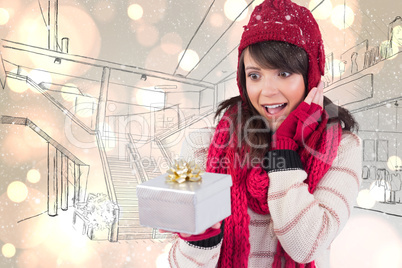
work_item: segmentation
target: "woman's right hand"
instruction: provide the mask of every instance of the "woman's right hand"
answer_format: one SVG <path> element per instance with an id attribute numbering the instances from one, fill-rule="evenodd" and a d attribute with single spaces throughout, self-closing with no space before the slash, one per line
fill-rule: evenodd
<path id="1" fill-rule="evenodd" d="M 320 82 L 318 86 L 312 89 L 307 96 L 304 101 L 299 104 L 296 109 L 292 111 L 279 127 L 272 137 L 271 150 L 280 149 L 286 149 L 297 150 L 299 146 L 303 146 L 318 125 L 321 116 L 323 112 L 323 82 Z"/>
<path id="2" fill-rule="evenodd" d="M 199 234 L 193 235 L 194 234 L 180 233 L 176 233 L 174 234 L 178 234 L 181 239 L 188 241 L 197 241 L 204 240 L 217 235 L 220 234 L 220 230 L 222 222 L 218 222 L 206 230 Z M 165 230 L 159 229 L 159 232 L 162 233 L 175 233 Z"/>

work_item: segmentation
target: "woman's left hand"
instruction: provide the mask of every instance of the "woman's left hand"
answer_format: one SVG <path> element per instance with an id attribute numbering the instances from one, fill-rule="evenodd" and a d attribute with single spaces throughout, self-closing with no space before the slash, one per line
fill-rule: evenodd
<path id="1" fill-rule="evenodd" d="M 299 104 L 297 108 L 289 114 L 287 118 L 282 123 L 272 137 L 271 148 L 270 150 L 285 149 L 297 150 L 301 146 L 303 146 L 312 133 L 318 126 L 318 122 L 323 112 L 323 82 L 321 81 L 318 86 L 311 90 L 303 102 Z"/>

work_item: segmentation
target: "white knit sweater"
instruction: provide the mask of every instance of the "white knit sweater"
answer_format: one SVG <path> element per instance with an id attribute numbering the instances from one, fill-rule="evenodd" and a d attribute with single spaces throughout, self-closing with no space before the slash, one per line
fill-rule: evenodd
<path id="1" fill-rule="evenodd" d="M 330 267 L 329 257 L 331 244 L 343 228 L 349 217 L 361 184 L 362 160 L 362 144 L 360 138 L 351 132 L 344 132 L 342 138 L 337 155 L 331 167 L 319 183 L 314 193 L 309 193 L 307 184 L 303 183 L 308 174 L 303 170 L 294 170 L 278 171 L 269 173 L 270 183 L 268 194 L 269 215 L 260 215 L 248 209 L 250 217 L 250 235 L 249 239 L 251 248 L 247 267 L 271 267 L 276 250 L 278 238 L 283 248 L 296 262 L 307 263 L 315 260 L 317 268 L 325 268 Z M 211 248 L 203 248 L 194 246 L 183 240 L 176 238 L 168 257 L 171 267 L 189 268 L 194 267 L 216 267 L 219 257 L 221 243 Z M 190 133 L 183 145 L 181 155 L 185 158 L 195 158 L 197 162 L 205 167 L 208 147 L 213 133 L 208 131 Z"/>

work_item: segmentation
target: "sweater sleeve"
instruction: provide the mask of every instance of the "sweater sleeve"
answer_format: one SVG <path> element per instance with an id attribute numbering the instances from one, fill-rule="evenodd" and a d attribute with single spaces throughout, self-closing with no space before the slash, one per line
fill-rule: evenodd
<path id="1" fill-rule="evenodd" d="M 222 223 L 220 235 L 206 240 L 190 242 L 177 237 L 173 242 L 168 258 L 170 265 L 170 267 L 175 268 L 183 267 L 187 268 L 196 267 L 209 267 L 214 268 L 218 263 L 222 241 L 224 224 Z M 193 160 L 201 167 L 205 169 L 208 148 L 212 138 L 213 130 L 209 129 L 203 129 L 197 131 L 191 132 L 185 139 L 182 145 L 180 156 L 187 160 Z"/>
<path id="2" fill-rule="evenodd" d="M 202 247 L 191 244 L 187 241 L 178 238 L 174 240 L 168 256 L 169 262 L 171 268 L 189 268 L 196 267 L 215 268 L 219 260 L 220 252 L 222 241 L 214 247 Z"/>
<path id="3" fill-rule="evenodd" d="M 313 261 L 328 248 L 347 222 L 358 193 L 361 182 L 362 158 L 361 138 L 347 131 L 343 136 L 336 156 L 331 167 L 318 184 L 314 193 L 309 193 L 307 184 L 303 182 L 307 177 L 306 172 L 298 166 L 298 161 L 294 161 L 291 165 L 281 169 L 269 169 L 270 185 L 268 191 L 268 202 L 274 227 L 274 231 L 284 249 L 296 262 L 305 263 Z"/>

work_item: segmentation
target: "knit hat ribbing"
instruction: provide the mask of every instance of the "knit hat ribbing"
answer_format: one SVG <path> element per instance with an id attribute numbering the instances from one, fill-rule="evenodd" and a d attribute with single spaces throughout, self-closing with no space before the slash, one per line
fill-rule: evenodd
<path id="1" fill-rule="evenodd" d="M 248 24 L 244 28 L 240 43 L 238 50 L 239 54 L 239 58 L 244 49 L 250 45 L 260 42 L 267 41 L 282 41 L 290 43 L 302 48 L 307 52 L 309 60 L 308 81 L 308 91 L 317 86 L 324 72 L 325 64 L 325 55 L 323 43 L 320 31 L 317 23 L 310 11 L 304 7 L 298 5 L 288 0 L 266 0 L 256 7 L 252 13 Z M 240 93 L 242 96 L 242 90 L 239 81 L 239 77 L 237 77 Z"/>

